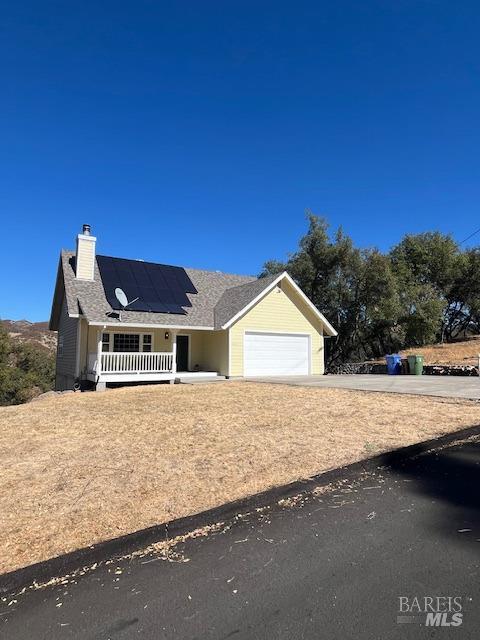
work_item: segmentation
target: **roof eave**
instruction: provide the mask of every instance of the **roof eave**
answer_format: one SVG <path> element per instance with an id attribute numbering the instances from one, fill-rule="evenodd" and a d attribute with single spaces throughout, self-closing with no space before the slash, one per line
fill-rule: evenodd
<path id="1" fill-rule="evenodd" d="M 173 325 L 158 323 L 127 322 L 112 322 L 107 320 L 105 321 L 89 321 L 87 318 L 87 323 L 89 326 L 104 327 L 114 327 L 123 328 L 121 327 L 136 328 L 160 329 L 171 330 L 191 330 L 212 331 L 216 330 L 214 326 L 190 325 Z"/>
<path id="2" fill-rule="evenodd" d="M 62 256 L 60 255 L 58 266 L 54 292 L 53 296 L 50 316 L 49 321 L 49 329 L 52 330 L 57 331 L 59 322 L 63 297 L 65 295 L 63 273 Z"/>

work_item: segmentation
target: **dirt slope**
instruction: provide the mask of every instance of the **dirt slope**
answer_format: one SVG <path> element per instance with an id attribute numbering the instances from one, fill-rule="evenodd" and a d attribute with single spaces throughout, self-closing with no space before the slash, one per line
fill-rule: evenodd
<path id="1" fill-rule="evenodd" d="M 56 332 L 48 330 L 48 322 L 31 322 L 27 320 L 7 320 L 0 320 L 0 324 L 4 326 L 11 338 L 26 343 L 30 343 L 54 353 L 56 349 L 57 336 Z"/>
<path id="2" fill-rule="evenodd" d="M 419 354 L 424 356 L 425 364 L 478 364 L 478 356 L 480 353 L 480 336 L 475 336 L 464 340 L 452 343 L 437 344 L 416 348 L 408 349 L 400 352 L 402 356 L 407 356 L 413 354 Z"/>

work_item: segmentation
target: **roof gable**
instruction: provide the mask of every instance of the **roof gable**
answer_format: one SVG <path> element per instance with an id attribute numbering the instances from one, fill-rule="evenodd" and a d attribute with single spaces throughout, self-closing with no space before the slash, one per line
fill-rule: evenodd
<path id="1" fill-rule="evenodd" d="M 79 313 L 79 304 L 70 273 L 72 271 L 74 279 L 74 256 L 70 253 L 62 250 L 59 260 L 55 287 L 49 323 L 49 330 L 58 330 L 58 326 L 60 318 L 64 298 L 66 299 L 67 311 L 70 317 L 78 317 Z"/>
<path id="2" fill-rule="evenodd" d="M 295 294 L 305 303 L 312 313 L 322 324 L 327 335 L 336 336 L 337 332 L 329 322 L 304 293 L 287 272 L 283 272 L 276 275 L 262 278 L 251 284 L 243 287 L 236 287 L 235 290 L 244 290 L 238 297 L 238 306 L 234 301 L 231 307 L 240 306 L 240 302 L 244 303 L 230 318 L 221 325 L 215 327 L 218 328 L 227 329 L 243 316 L 256 304 L 278 285 L 283 280 L 287 281 Z M 223 307 L 227 307 L 228 303 L 232 301 L 232 290 L 226 291 L 219 304 Z M 218 314 L 219 319 L 227 314 L 223 312 Z"/>
<path id="3" fill-rule="evenodd" d="M 252 282 L 240 285 L 227 289 L 223 294 L 215 308 L 215 328 L 220 329 L 240 312 L 253 300 L 264 291 L 269 284 L 278 278 L 278 274 L 273 275 L 258 279 Z"/>

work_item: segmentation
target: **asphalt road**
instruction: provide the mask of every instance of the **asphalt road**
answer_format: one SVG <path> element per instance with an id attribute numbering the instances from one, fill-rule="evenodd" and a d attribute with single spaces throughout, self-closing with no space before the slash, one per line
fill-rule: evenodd
<path id="1" fill-rule="evenodd" d="M 29 591 L 0 603 L 1 637 L 9 640 L 96 639 L 228 639 L 306 639 L 477 638 L 480 625 L 480 553 L 480 444 L 478 440 L 425 454 L 406 464 L 378 472 L 353 475 L 339 485 L 287 505 L 275 505 L 260 513 L 256 512 L 220 526 L 218 531 L 181 543 L 169 551 L 167 560 L 150 554 L 101 567 L 59 585 Z M 423 627 L 420 622 L 398 623 L 399 597 L 448 596 L 462 597 L 463 619 L 462 626 L 445 628 Z"/>

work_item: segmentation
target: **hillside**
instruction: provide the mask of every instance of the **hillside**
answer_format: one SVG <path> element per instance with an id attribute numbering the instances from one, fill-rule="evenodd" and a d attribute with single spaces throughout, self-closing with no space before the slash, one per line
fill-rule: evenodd
<path id="1" fill-rule="evenodd" d="M 16 341 L 23 343 L 29 343 L 40 347 L 48 352 L 55 353 L 57 338 L 56 332 L 48 330 L 48 322 L 31 322 L 27 320 L 7 320 L 0 320 L 0 324 L 5 328 L 11 338 Z"/>
<path id="2" fill-rule="evenodd" d="M 399 353 L 404 357 L 414 354 L 419 354 L 424 356 L 425 364 L 470 364 L 474 365 L 478 364 L 478 356 L 480 353 L 480 336 L 474 336 L 463 340 L 450 343 L 442 343 L 430 345 L 403 350 Z"/>

